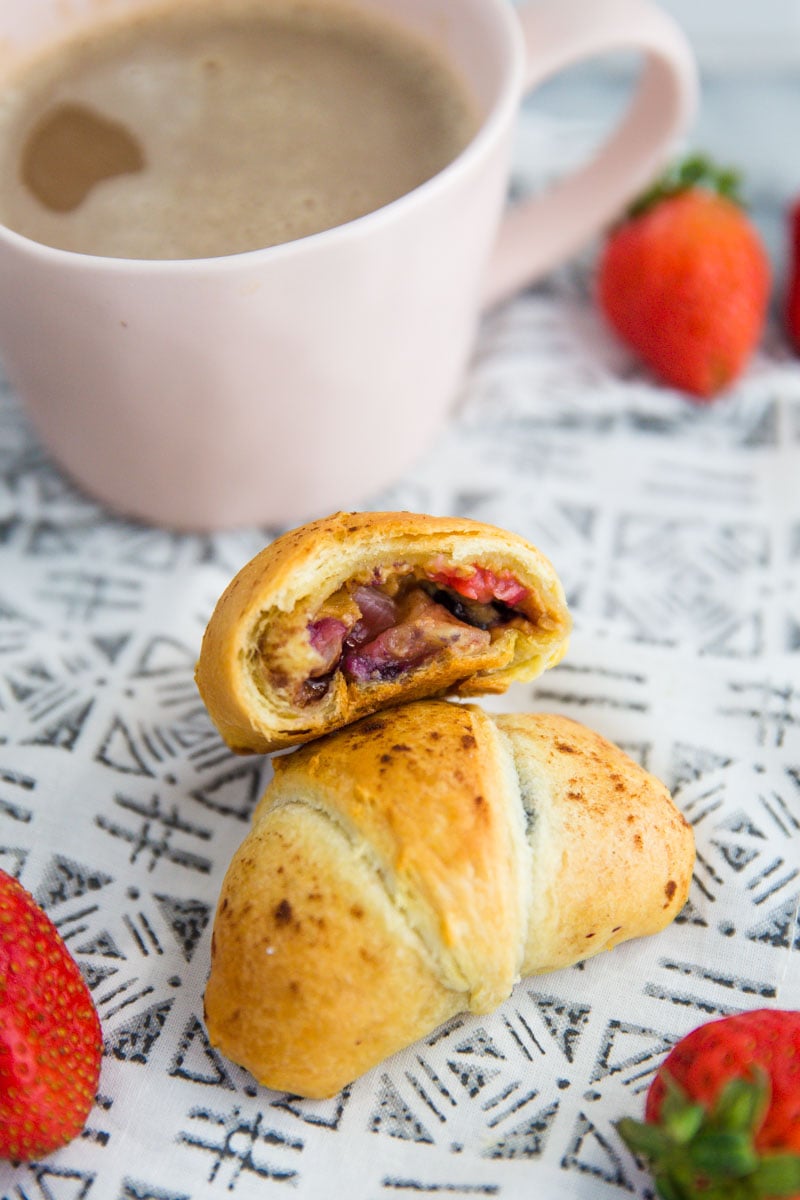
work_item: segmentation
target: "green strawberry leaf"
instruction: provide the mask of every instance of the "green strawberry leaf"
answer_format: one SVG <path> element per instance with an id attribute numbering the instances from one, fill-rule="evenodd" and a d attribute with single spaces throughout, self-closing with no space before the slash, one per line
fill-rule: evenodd
<path id="1" fill-rule="evenodd" d="M 693 155 L 667 169 L 655 183 L 633 202 L 627 213 L 628 218 L 641 216 L 663 200 L 695 188 L 702 188 L 715 192 L 740 206 L 744 206 L 741 194 L 741 174 L 733 168 L 715 166 L 710 159 L 702 155 Z"/>

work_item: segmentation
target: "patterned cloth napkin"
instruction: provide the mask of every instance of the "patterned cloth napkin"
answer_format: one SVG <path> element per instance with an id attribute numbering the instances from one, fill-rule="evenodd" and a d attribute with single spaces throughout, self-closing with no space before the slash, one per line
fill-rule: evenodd
<path id="1" fill-rule="evenodd" d="M 270 771 L 267 761 L 232 757 L 213 730 L 193 685 L 192 671 L 205 621 L 231 575 L 278 531 L 261 529 L 206 537 L 178 535 L 116 520 L 73 490 L 44 456 L 10 390 L 0 396 L 0 866 L 19 877 L 56 921 L 92 989 L 106 1035 L 99 1096 L 83 1137 L 38 1165 L 0 1165 L 2 1200 L 204 1200 L 208 1197 L 400 1200 L 422 1197 L 605 1200 L 650 1196 L 648 1180 L 616 1135 L 615 1120 L 640 1113 L 649 1081 L 671 1043 L 693 1026 L 718 1015 L 761 1006 L 800 1008 L 800 370 L 774 340 L 730 396 L 700 408 L 648 378 L 603 329 L 591 304 L 587 272 L 575 266 L 486 318 L 456 413 L 439 442 L 401 485 L 364 505 L 475 517 L 513 529 L 542 547 L 564 580 L 577 629 L 567 659 L 542 679 L 489 702 L 494 710 L 534 708 L 566 713 L 600 730 L 665 780 L 695 830 L 699 856 L 690 902 L 670 929 L 568 970 L 524 981 L 493 1016 L 459 1017 L 323 1104 L 268 1091 L 210 1048 L 201 1018 L 212 914 L 221 879 Z"/>

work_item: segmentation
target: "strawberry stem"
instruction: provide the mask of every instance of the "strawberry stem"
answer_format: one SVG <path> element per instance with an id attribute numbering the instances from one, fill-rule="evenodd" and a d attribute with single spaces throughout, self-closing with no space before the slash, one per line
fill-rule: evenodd
<path id="1" fill-rule="evenodd" d="M 743 207 L 743 202 L 740 191 L 741 183 L 740 173 L 732 168 L 716 166 L 704 155 L 693 155 L 673 165 L 646 191 L 629 207 L 628 217 L 641 216 L 663 200 L 696 188 L 702 188 L 714 192 Z"/>
<path id="2" fill-rule="evenodd" d="M 625 1117 L 617 1123 L 617 1130 L 630 1151 L 650 1164 L 659 1196 L 664 1200 L 776 1200 L 800 1195 L 800 1155 L 787 1153 L 759 1154 L 755 1146 L 755 1136 L 762 1123 L 769 1104 L 770 1088 L 768 1076 L 759 1068 L 753 1068 L 751 1078 L 734 1078 L 727 1083 L 710 1109 L 695 1103 L 668 1073 L 661 1072 L 666 1088 L 658 1122 L 640 1122 Z"/>

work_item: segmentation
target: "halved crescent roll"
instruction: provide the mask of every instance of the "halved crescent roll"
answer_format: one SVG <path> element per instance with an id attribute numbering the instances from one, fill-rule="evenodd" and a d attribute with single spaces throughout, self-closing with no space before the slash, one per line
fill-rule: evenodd
<path id="1" fill-rule="evenodd" d="M 196 672 L 197 685 L 211 717 L 230 748 L 239 753 L 268 752 L 313 739 L 373 712 L 408 700 L 445 695 L 471 696 L 504 692 L 512 681 L 528 681 L 563 658 L 571 626 L 562 587 L 550 562 L 533 546 L 518 536 L 479 522 L 409 513 L 338 513 L 294 530 L 275 540 L 239 572 L 222 595 L 205 632 Z"/>
<path id="2" fill-rule="evenodd" d="M 206 1024 L 212 1044 L 268 1086 L 312 1097 L 327 1096 L 459 1012 L 487 1013 L 506 1000 L 518 978 L 561 969 L 631 939 L 660 932 L 676 917 L 688 895 L 694 860 L 694 835 L 665 786 L 604 737 L 563 716 L 531 713 L 490 716 L 475 705 L 422 701 L 388 710 L 275 760 L 275 773 L 222 883 L 211 945 L 211 970 L 205 995 Z"/>

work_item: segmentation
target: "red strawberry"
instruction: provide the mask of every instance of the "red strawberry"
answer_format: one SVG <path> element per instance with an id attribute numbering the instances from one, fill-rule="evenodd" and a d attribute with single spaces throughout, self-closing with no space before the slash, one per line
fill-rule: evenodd
<path id="1" fill-rule="evenodd" d="M 598 304 L 614 329 L 664 381 L 705 401 L 733 382 L 743 371 L 762 333 L 771 283 L 768 259 L 761 239 L 737 199 L 737 179 L 729 172 L 715 173 L 703 159 L 691 159 L 634 205 L 628 219 L 611 231 L 599 262 Z"/>
<path id="2" fill-rule="evenodd" d="M 800 1012 L 764 1008 L 720 1019 L 696 1028 L 673 1047 L 651 1085 L 646 1102 L 645 1123 L 623 1118 L 617 1127 L 624 1141 L 637 1154 L 650 1160 L 659 1194 L 667 1200 L 765 1200 L 777 1197 L 800 1199 Z"/>
<path id="3" fill-rule="evenodd" d="M 97 1090 L 102 1046 L 100 1023 L 86 984 L 54 925 L 19 882 L 0 870 L 0 1157 L 22 1162 L 40 1158 L 70 1141 L 82 1131 Z"/>
<path id="4" fill-rule="evenodd" d="M 790 256 L 786 316 L 786 327 L 791 342 L 795 350 L 800 352 L 800 200 L 796 200 L 789 213 Z"/>

